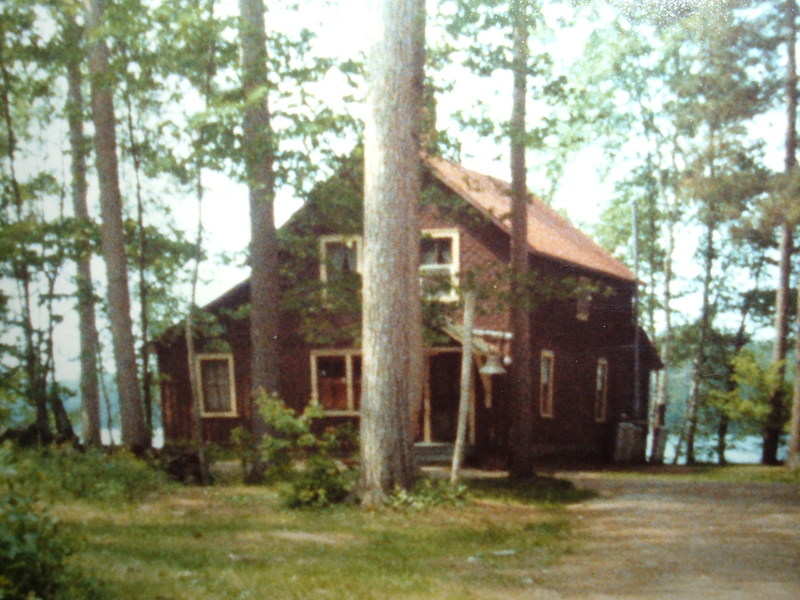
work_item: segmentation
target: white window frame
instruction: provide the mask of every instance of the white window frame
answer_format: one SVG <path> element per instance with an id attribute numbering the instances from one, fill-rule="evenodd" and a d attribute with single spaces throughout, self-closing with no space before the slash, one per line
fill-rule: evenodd
<path id="1" fill-rule="evenodd" d="M 356 402 L 354 383 L 354 377 L 353 358 L 362 356 L 361 350 L 342 349 L 322 349 L 320 350 L 312 350 L 310 358 L 311 378 L 311 403 L 322 407 L 326 416 L 360 416 L 360 411 L 355 408 Z M 317 362 L 319 358 L 327 358 L 330 357 L 344 357 L 345 363 L 347 394 L 347 404 L 348 408 L 345 410 L 330 410 L 326 409 L 321 405 L 319 395 L 318 365 Z"/>
<path id="2" fill-rule="evenodd" d="M 420 246 L 423 238 L 444 239 L 451 239 L 451 247 L 452 261 L 448 268 L 450 280 L 451 288 L 449 292 L 436 297 L 435 299 L 444 302 L 454 302 L 458 300 L 458 274 L 460 270 L 460 230 L 451 228 L 435 228 L 421 230 Z M 426 271 L 435 271 L 442 270 L 443 265 L 424 265 L 420 263 L 419 267 L 420 273 L 420 283 Z"/>
<path id="3" fill-rule="evenodd" d="M 555 352 L 546 349 L 541 351 L 540 356 L 540 371 L 539 394 L 539 408 L 540 416 L 544 418 L 555 418 L 554 407 L 555 358 Z M 544 366 L 546 362 L 549 363 L 549 379 L 546 383 L 543 378 Z"/>
<path id="4" fill-rule="evenodd" d="M 608 401 L 609 375 L 609 364 L 606 358 L 601 357 L 597 360 L 594 381 L 594 418 L 597 423 L 603 423 L 607 421 Z"/>
<path id="5" fill-rule="evenodd" d="M 363 258 L 362 251 L 363 245 L 361 236 L 357 235 L 344 235 L 334 234 L 320 236 L 319 241 L 320 277 L 321 281 L 327 283 L 329 279 L 328 269 L 327 244 L 332 243 L 342 243 L 350 247 L 355 247 L 356 263 L 356 267 L 355 272 L 362 273 Z"/>
<path id="6" fill-rule="evenodd" d="M 238 417 L 238 408 L 236 398 L 236 390 L 234 364 L 233 355 L 230 353 L 202 353 L 195 356 L 195 371 L 198 384 L 201 417 Z M 223 360 L 227 362 L 228 384 L 230 407 L 230 411 L 210 411 L 206 410 L 203 380 L 202 361 L 216 361 Z"/>

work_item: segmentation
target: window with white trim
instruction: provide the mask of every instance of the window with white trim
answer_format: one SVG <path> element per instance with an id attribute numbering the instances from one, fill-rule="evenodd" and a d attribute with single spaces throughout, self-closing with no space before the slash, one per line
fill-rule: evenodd
<path id="1" fill-rule="evenodd" d="M 540 357 L 540 387 L 539 391 L 540 411 L 541 416 L 547 418 L 554 418 L 554 380 L 555 356 L 553 352 L 549 350 L 542 350 Z"/>
<path id="2" fill-rule="evenodd" d="M 361 273 L 362 258 L 361 253 L 361 236 L 325 235 L 320 237 L 320 277 L 322 281 L 326 282 L 355 273 Z"/>
<path id="3" fill-rule="evenodd" d="M 200 397 L 201 417 L 233 417 L 238 416 L 236 401 L 234 369 L 233 358 L 231 354 L 198 354 L 195 363 Z"/>
<path id="4" fill-rule="evenodd" d="M 594 414 L 596 422 L 605 422 L 607 417 L 608 385 L 608 361 L 604 358 L 600 358 L 597 363 L 595 382 Z"/>
<path id="5" fill-rule="evenodd" d="M 322 406 L 326 413 L 337 415 L 358 415 L 360 407 L 361 383 L 361 371 L 362 365 L 360 353 L 355 351 L 324 351 L 312 351 L 311 360 L 312 386 L 312 401 Z"/>
<path id="6" fill-rule="evenodd" d="M 459 270 L 459 235 L 457 230 L 445 229 L 422 230 L 422 236 L 420 240 L 420 278 L 423 296 L 444 301 L 457 301 L 457 293 L 456 289 L 458 284 L 457 274 Z"/>

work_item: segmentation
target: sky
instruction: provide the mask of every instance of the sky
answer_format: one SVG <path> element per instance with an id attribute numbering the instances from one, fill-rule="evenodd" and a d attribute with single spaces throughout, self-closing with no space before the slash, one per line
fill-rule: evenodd
<path id="1" fill-rule="evenodd" d="M 203 266 L 197 302 L 202 305 L 212 300 L 248 276 L 248 271 L 241 266 L 249 237 L 249 221 L 247 191 L 245 187 L 220 174 L 206 172 L 204 176 L 207 187 L 203 211 L 206 249 L 211 257 L 238 253 L 239 259 L 232 265 L 222 265 L 216 260 L 209 260 Z M 325 26 L 318 27 L 317 47 L 320 54 L 352 57 L 365 50 L 364 17 L 370 0 L 349 0 L 337 3 L 307 0 L 300 13 L 293 15 L 267 14 L 268 27 L 296 27 L 292 19 L 302 18 L 306 24 L 312 19 Z M 597 221 L 601 210 L 613 194 L 612 179 L 602 180 L 597 169 L 605 160 L 599 147 L 590 147 L 578 153 L 567 165 L 554 200 L 555 208 L 562 210 L 578 225 L 585 228 Z M 467 76 L 459 77 L 459 88 L 451 95 L 441 97 L 437 110 L 439 127 L 448 128 L 448 115 L 459 108 L 467 108 L 471 99 L 480 98 L 490 103 L 498 118 L 506 118 L 511 109 L 510 76 L 505 72 L 487 81 Z M 506 180 L 510 179 L 506 147 L 489 144 L 475 134 L 459 131 L 463 146 L 463 163 L 469 168 Z M 58 376 L 63 379 L 78 379 L 77 323 L 73 314 L 57 328 Z M 580 54 L 590 30 L 587 25 L 574 28 L 557 41 L 559 58 L 568 61 Z M 175 211 L 175 222 L 188 232 L 192 232 L 197 218 L 194 198 L 177 196 L 169 199 Z M 287 190 L 280 190 L 276 206 L 276 223 L 281 226 L 302 203 Z M 693 244 L 681 244 L 678 259 L 691 276 L 693 265 Z M 331 86 L 331 98 L 341 93 L 341 81 L 332 73 L 327 85 Z M 535 194 L 542 181 L 540 174 L 530 171 L 529 186 Z M 234 15 L 238 10 L 238 1 L 226 0 L 222 5 Z M 102 263 L 97 259 L 94 276 L 102 279 Z M 61 147 L 67 131 L 55 132 Z M 666 6 L 686 0 L 666 0 L 657 4 Z M 690 304 L 694 301 L 689 298 L 682 301 Z M 107 368 L 113 370 L 109 358 Z"/>

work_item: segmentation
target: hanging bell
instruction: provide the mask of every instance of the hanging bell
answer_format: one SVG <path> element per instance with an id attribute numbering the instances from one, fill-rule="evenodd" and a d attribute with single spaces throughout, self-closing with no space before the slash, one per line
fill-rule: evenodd
<path id="1" fill-rule="evenodd" d="M 503 375 L 507 373 L 501 362 L 499 354 L 490 354 L 487 359 L 486 363 L 479 369 L 479 372 L 484 375 Z"/>

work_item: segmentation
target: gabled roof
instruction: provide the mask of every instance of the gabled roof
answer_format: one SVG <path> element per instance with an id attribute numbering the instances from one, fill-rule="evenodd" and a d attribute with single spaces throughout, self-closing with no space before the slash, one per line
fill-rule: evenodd
<path id="1" fill-rule="evenodd" d="M 542 201 L 531 195 L 528 207 L 528 242 L 532 252 L 550 258 L 633 282 L 635 278 L 632 272 L 622 263 Z M 426 156 L 424 160 L 434 177 L 485 215 L 503 230 L 510 233 L 510 186 L 507 182 L 467 169 L 460 165 L 438 157 Z"/>

